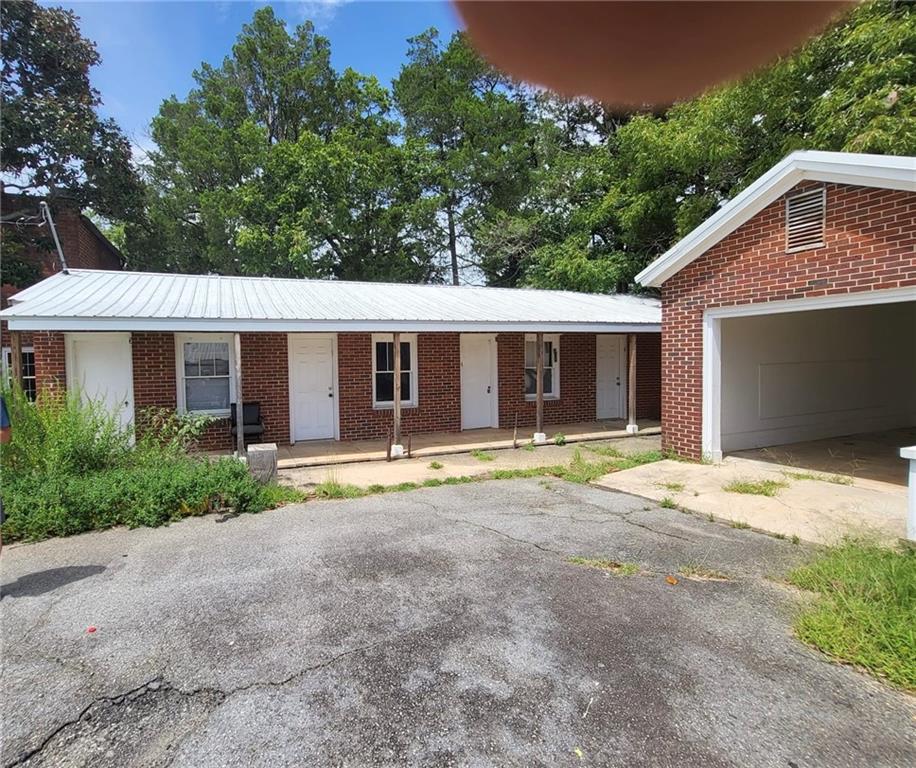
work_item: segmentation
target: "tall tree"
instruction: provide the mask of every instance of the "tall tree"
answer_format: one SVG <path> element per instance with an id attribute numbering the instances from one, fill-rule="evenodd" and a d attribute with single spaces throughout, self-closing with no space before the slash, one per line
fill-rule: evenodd
<path id="1" fill-rule="evenodd" d="M 428 239 L 440 255 L 445 253 L 453 284 L 460 283 L 462 265 L 479 266 L 476 256 L 476 232 L 496 212 L 514 207 L 526 189 L 529 158 L 528 127 L 524 102 L 509 80 L 491 67 L 475 52 L 462 33 L 456 33 L 444 47 L 435 28 L 409 39 L 408 61 L 393 84 L 395 100 L 404 121 L 404 131 L 408 148 L 421 155 L 424 205 L 433 207 L 436 213 Z"/>
<path id="2" fill-rule="evenodd" d="M 916 10 L 912 4 L 882 0 L 863 4 L 791 56 L 744 80 L 672 107 L 661 115 L 636 115 L 629 119 L 612 119 L 603 135 L 593 132 L 578 143 L 571 139 L 582 132 L 569 130 L 569 117 L 590 106 L 561 103 L 543 111 L 535 182 L 520 209 L 489 228 L 484 243 L 490 280 L 501 280 L 506 275 L 525 285 L 595 291 L 627 290 L 639 270 L 793 149 L 815 149 L 902 154 L 916 154 Z"/>
<path id="3" fill-rule="evenodd" d="M 307 22 L 290 32 L 269 6 L 257 11 L 220 67 L 205 64 L 194 74 L 196 86 L 184 101 L 173 97 L 163 103 L 152 127 L 156 149 L 150 153 L 149 223 L 127 231 L 127 256 L 137 265 L 195 272 L 245 273 L 359 279 L 425 280 L 435 276 L 431 260 L 414 235 L 419 186 L 411 181 L 413 169 L 397 139 L 398 125 L 391 119 L 388 93 L 373 79 L 348 70 L 340 74 L 331 67 L 329 42 Z"/>
<path id="4" fill-rule="evenodd" d="M 0 80 L 0 111 L 3 117 L 0 138 L 0 156 L 4 187 L 12 191 L 65 197 L 82 207 L 89 206 L 107 218 L 121 219 L 137 217 L 142 199 L 141 185 L 131 163 L 131 145 L 113 120 L 100 118 L 98 111 L 102 99 L 90 83 L 89 70 L 100 61 L 95 45 L 81 35 L 75 14 L 60 8 L 44 8 L 32 0 L 18 0 L 0 5 L 0 41 L 3 53 Z"/>

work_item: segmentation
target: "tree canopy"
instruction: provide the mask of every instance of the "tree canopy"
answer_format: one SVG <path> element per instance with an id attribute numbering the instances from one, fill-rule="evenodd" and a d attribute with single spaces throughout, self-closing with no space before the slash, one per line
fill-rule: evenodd
<path id="1" fill-rule="evenodd" d="M 50 188 L 79 187 L 85 202 L 114 223 L 130 266 L 179 271 L 421 282 L 442 280 L 573 289 L 598 292 L 636 290 L 634 274 L 787 153 L 802 148 L 916 155 L 916 11 L 911 3 L 877 0 L 860 5 L 798 51 L 748 78 L 663 110 L 620 112 L 586 100 L 566 100 L 512 81 L 489 66 L 459 33 L 444 41 L 433 28 L 407 40 L 405 64 L 390 87 L 365 74 L 332 67 L 330 44 L 308 21 L 291 30 L 268 6 L 257 10 L 222 63 L 200 65 L 190 93 L 165 99 L 152 123 L 153 148 L 142 170 L 144 184 L 140 206 L 126 141 L 113 123 L 97 118 L 98 95 L 89 85 L 88 72 L 98 58 L 93 45 L 81 37 L 71 13 L 23 2 L 3 4 L 3 174 Z"/>
<path id="2" fill-rule="evenodd" d="M 4 187 L 12 191 L 66 198 L 111 218 L 128 218 L 138 215 L 142 198 L 140 182 L 131 161 L 131 145 L 113 120 L 101 118 L 97 111 L 102 99 L 90 85 L 89 70 L 100 61 L 94 43 L 81 36 L 74 13 L 62 9 L 42 7 L 32 0 L 19 0 L 0 4 L 0 41 L 3 53 L 0 74 L 0 111 L 3 117 L 0 138 L 0 166 Z"/>

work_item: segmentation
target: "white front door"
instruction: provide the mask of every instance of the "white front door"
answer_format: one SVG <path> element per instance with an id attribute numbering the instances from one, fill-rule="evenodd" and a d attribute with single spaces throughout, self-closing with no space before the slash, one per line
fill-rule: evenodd
<path id="1" fill-rule="evenodd" d="M 626 337 L 622 335 L 596 335 L 596 414 L 598 419 L 613 419 L 624 418 L 626 414 Z"/>
<path id="2" fill-rule="evenodd" d="M 495 336 L 487 334 L 461 334 L 460 339 L 461 421 L 462 429 L 471 429 L 498 425 L 497 356 Z"/>
<path id="3" fill-rule="evenodd" d="M 330 438 L 335 437 L 335 398 L 334 373 L 335 361 L 334 338 L 325 336 L 290 335 L 290 389 L 293 441 Z"/>
<path id="4" fill-rule="evenodd" d="M 92 401 L 102 403 L 112 413 L 118 414 L 121 424 L 126 428 L 132 424 L 134 416 L 132 358 L 130 333 L 74 333 L 67 335 L 67 356 L 68 388 L 79 391 L 82 402 Z"/>

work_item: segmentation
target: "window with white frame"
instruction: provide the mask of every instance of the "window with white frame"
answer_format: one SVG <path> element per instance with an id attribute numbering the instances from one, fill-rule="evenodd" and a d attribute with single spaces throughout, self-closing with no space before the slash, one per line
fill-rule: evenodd
<path id="1" fill-rule="evenodd" d="M 550 335 L 544 334 L 544 349 L 543 390 L 545 398 L 551 398 L 555 399 L 559 397 L 559 334 Z M 537 383 L 537 344 L 535 334 L 530 334 L 525 337 L 525 397 L 530 400 L 536 399 Z"/>
<path id="2" fill-rule="evenodd" d="M 35 359 L 33 346 L 23 346 L 21 349 L 21 379 L 20 383 L 23 391 L 28 399 L 34 401 L 37 393 L 35 367 Z M 3 374 L 7 382 L 10 381 L 12 366 L 12 352 L 10 347 L 4 347 L 2 351 Z"/>
<path id="3" fill-rule="evenodd" d="M 372 338 L 373 350 L 373 406 L 378 407 L 393 407 L 394 393 L 394 346 L 392 334 L 374 334 Z M 401 364 L 401 406 L 414 407 L 417 403 L 417 339 L 415 334 L 400 334 Z"/>
<path id="4" fill-rule="evenodd" d="M 232 380 L 233 358 L 231 338 L 226 335 L 197 334 L 175 336 L 178 349 L 178 372 L 179 376 L 178 397 L 179 411 L 206 413 L 213 415 L 228 415 L 234 394 L 234 384 Z"/>

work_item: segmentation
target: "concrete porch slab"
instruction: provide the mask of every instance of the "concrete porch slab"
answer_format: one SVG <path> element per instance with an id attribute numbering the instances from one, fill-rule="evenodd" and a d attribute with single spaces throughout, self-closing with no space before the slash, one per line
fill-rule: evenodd
<path id="1" fill-rule="evenodd" d="M 304 442 L 289 446 L 281 446 L 278 453 L 278 468 L 285 469 L 386 460 L 386 440 L 350 441 L 328 441 Z M 497 450 L 513 447 L 513 430 L 490 428 L 457 432 L 441 432 L 413 435 L 411 441 L 412 455 L 418 459 L 481 450 Z M 564 434 L 567 443 L 631 437 L 626 431 L 626 423 L 622 420 L 610 420 L 552 425 L 547 428 L 548 440 L 552 441 L 557 434 Z M 637 436 L 659 435 L 661 431 L 659 421 L 642 420 Z M 532 427 L 519 427 L 518 436 L 519 446 L 531 441 Z M 403 441 L 406 447 L 406 435 Z"/>
<path id="2" fill-rule="evenodd" d="M 467 451 L 439 456 L 437 462 L 442 466 L 437 469 L 430 467 L 430 457 L 417 457 L 386 463 L 367 461 L 280 469 L 279 482 L 304 489 L 309 488 L 331 479 L 344 484 L 355 485 L 364 488 L 374 484 L 391 486 L 407 482 L 421 483 L 426 480 L 463 476 L 481 476 L 494 470 L 511 469 L 522 469 L 571 463 L 579 443 L 560 446 L 549 444 L 530 450 L 497 449 L 487 452 L 490 459 L 483 461 Z M 600 445 L 611 446 L 624 455 L 660 450 L 660 438 L 657 434 L 601 440 Z M 583 450 L 587 458 L 590 452 Z"/>
<path id="3" fill-rule="evenodd" d="M 867 535 L 888 543 L 905 536 L 906 506 L 906 489 L 896 484 L 857 478 L 847 485 L 830 481 L 834 476 L 788 466 L 730 456 L 720 464 L 708 465 L 666 460 L 607 475 L 594 483 L 602 487 L 626 492 L 659 501 L 669 497 L 678 507 L 704 515 L 711 515 L 718 519 L 747 524 L 755 529 L 823 544 L 833 543 L 845 535 Z M 772 497 L 728 492 L 723 488 L 735 481 L 759 481 L 769 479 L 787 484 Z M 810 475 L 813 479 L 791 478 L 790 473 Z"/>

